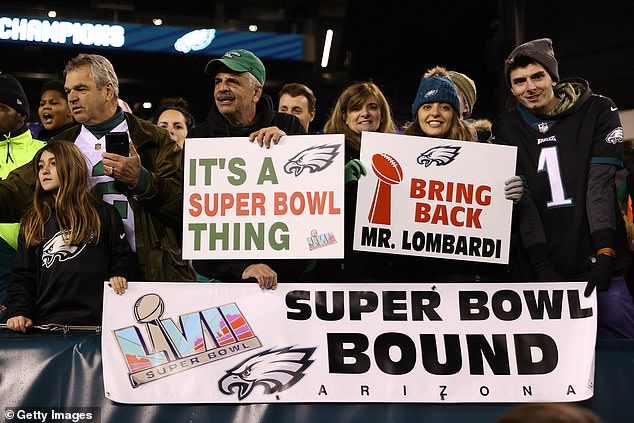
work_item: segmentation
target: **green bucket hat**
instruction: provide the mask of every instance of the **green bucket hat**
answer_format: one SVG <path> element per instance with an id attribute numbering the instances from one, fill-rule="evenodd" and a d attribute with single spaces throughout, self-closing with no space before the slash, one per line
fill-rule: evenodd
<path id="1" fill-rule="evenodd" d="M 242 49 L 228 51 L 221 58 L 212 60 L 205 66 L 205 73 L 214 77 L 219 72 L 219 68 L 223 66 L 231 70 L 239 73 L 246 72 L 250 73 L 259 81 L 261 85 L 264 85 L 266 74 L 265 68 L 261 60 L 250 51 Z"/>

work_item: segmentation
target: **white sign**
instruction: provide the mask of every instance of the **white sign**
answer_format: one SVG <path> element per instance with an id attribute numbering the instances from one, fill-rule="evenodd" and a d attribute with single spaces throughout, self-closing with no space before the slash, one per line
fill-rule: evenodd
<path id="1" fill-rule="evenodd" d="M 402 135 L 362 132 L 360 159 L 367 171 L 367 175 L 359 180 L 355 229 L 354 249 L 396 254 L 427 256 L 447 259 L 501 263 L 508 264 L 512 210 L 513 202 L 504 198 L 504 181 L 515 175 L 516 147 Z"/>
<path id="2" fill-rule="evenodd" d="M 596 296 L 583 297 L 584 282 L 545 283 L 411 284 L 280 284 L 276 290 L 262 290 L 254 283 L 130 283 L 126 295 L 118 296 L 105 284 L 102 342 L 103 369 L 106 396 L 113 401 L 127 403 L 189 403 L 404 402 L 504 402 L 583 401 L 593 396 L 594 360 L 596 332 Z"/>
<path id="3" fill-rule="evenodd" d="M 343 258 L 343 229 L 344 135 L 301 135 L 283 137 L 278 144 L 265 149 L 245 138 L 188 138 L 184 152 L 185 158 L 183 202 L 183 258 L 188 259 L 216 259 Z"/>

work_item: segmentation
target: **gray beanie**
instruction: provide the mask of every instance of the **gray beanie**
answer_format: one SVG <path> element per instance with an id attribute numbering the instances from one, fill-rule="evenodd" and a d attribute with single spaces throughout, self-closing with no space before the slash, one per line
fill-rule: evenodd
<path id="1" fill-rule="evenodd" d="M 551 38 L 541 38 L 524 43 L 516 47 L 507 58 L 505 62 L 505 78 L 506 84 L 510 86 L 510 68 L 518 57 L 526 57 L 543 66 L 555 82 L 559 81 L 558 67 L 558 63 L 555 58 Z"/>
<path id="2" fill-rule="evenodd" d="M 0 74 L 0 103 L 4 104 L 12 108 L 21 114 L 26 116 L 28 120 L 30 110 L 28 100 L 21 84 L 15 77 L 9 74 Z"/>

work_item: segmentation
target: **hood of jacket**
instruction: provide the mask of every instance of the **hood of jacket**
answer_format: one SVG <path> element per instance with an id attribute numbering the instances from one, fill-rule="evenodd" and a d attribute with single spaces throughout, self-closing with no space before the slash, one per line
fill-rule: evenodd
<path id="1" fill-rule="evenodd" d="M 559 104 L 550 112 L 549 117 L 558 118 L 573 114 L 591 97 L 592 92 L 587 81 L 581 78 L 571 78 L 559 82 L 554 88 L 555 96 L 559 98 L 560 100 Z"/>

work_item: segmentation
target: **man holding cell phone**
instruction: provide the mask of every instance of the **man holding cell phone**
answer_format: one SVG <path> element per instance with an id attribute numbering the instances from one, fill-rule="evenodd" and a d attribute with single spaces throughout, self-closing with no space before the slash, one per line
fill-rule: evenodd
<path id="1" fill-rule="evenodd" d="M 176 229 L 181 225 L 182 207 L 182 184 L 181 149 L 171 140 L 167 131 L 122 110 L 118 104 L 118 79 L 111 63 L 103 56 L 92 54 L 80 54 L 67 63 L 65 69 L 65 88 L 71 113 L 79 125 L 59 134 L 54 138 L 74 141 L 86 157 L 91 177 L 91 187 L 106 201 L 117 207 L 123 219 L 126 233 L 140 265 L 142 280 L 155 281 L 174 281 L 195 280 L 195 273 L 191 265 L 180 257 L 180 243 L 176 236 Z M 17 221 L 32 199 L 35 177 L 33 164 L 29 164 L 15 170 L 6 180 L 0 182 L 0 203 L 15 207 L 4 207 L 0 212 L 0 222 Z M 128 146 L 129 151 L 109 152 L 108 144 L 114 142 Z"/>
<path id="2" fill-rule="evenodd" d="M 112 161 L 112 165 L 107 167 L 105 163 L 104 165 L 105 172 L 109 175 L 114 178 L 114 167 L 117 163 L 117 156 L 126 157 L 130 157 L 130 146 L 129 148 L 130 140 L 127 132 L 110 132 L 105 135 L 106 147 L 106 152 L 114 155 L 109 158 L 105 158 L 106 162 Z"/>

